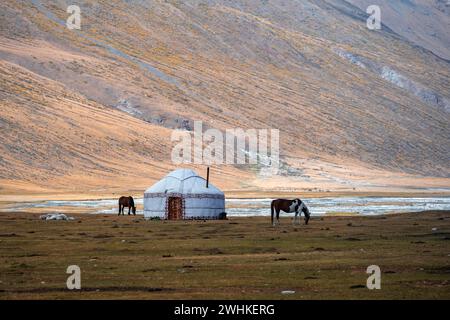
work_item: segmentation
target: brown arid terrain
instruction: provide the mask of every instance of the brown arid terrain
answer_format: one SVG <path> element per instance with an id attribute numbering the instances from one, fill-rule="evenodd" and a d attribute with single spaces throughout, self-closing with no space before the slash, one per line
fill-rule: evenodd
<path id="1" fill-rule="evenodd" d="M 290 218 L 282 218 L 280 226 L 273 228 L 268 217 L 235 218 L 219 221 L 146 221 L 140 216 L 128 216 L 73 214 L 75 221 L 41 221 L 37 213 L 24 212 L 2 213 L 0 218 L 0 299 L 409 299 L 450 299 L 450 247 L 450 211 L 436 211 L 368 217 L 359 216 L 347 217 L 332 216 L 313 217 L 308 225 L 292 225 Z M 366 286 L 368 275 L 365 270 L 371 265 L 378 265 L 381 270 L 381 290 L 369 290 Z M 81 290 L 67 290 L 67 267 L 71 265 L 78 265 L 81 271 Z"/>
<path id="2" fill-rule="evenodd" d="M 169 161 L 172 147 L 171 132 L 175 129 L 192 129 L 194 120 L 202 120 L 205 128 L 264 128 L 280 130 L 281 174 L 270 178 L 260 177 L 255 166 L 212 166 L 212 182 L 228 192 L 421 192 L 448 192 L 450 184 L 450 70 L 448 36 L 449 10 L 444 2 L 430 0 L 402 1 L 400 9 L 382 0 L 383 28 L 376 31 L 367 30 L 364 1 L 325 0 L 291 1 L 85 1 L 81 3 L 81 30 L 69 30 L 66 26 L 68 1 L 5 1 L 0 4 L 0 201 L 16 201 L 26 199 L 101 197 L 127 192 L 138 194 L 176 166 Z M 404 26 L 394 13 L 402 9 L 417 23 Z M 418 10 L 412 9 L 406 3 L 416 3 Z M 204 174 L 204 166 L 192 166 Z"/>
<path id="3" fill-rule="evenodd" d="M 426 48 L 443 59 L 450 60 L 450 35 L 448 31 L 450 24 L 449 13 L 450 15 L 450 4 L 448 0 L 395 1 L 385 0 L 380 0 L 376 3 L 382 7 L 382 20 L 388 27 L 398 34 L 419 46 Z M 358 7 L 363 11 L 370 5 L 375 4 L 370 0 L 349 0 L 348 2 Z"/>

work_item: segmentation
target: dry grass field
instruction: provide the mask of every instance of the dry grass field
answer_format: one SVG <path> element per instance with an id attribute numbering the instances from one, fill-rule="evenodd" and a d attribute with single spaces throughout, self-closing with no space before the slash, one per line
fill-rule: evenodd
<path id="1" fill-rule="evenodd" d="M 249 299 L 450 299 L 450 211 L 435 211 L 368 217 L 333 217 L 313 218 L 308 226 L 302 225 L 293 226 L 286 216 L 278 228 L 271 227 L 268 218 L 233 218 L 223 221 L 145 221 L 142 216 L 128 216 L 75 214 L 75 221 L 41 221 L 37 213 L 5 213 L 0 216 L 0 299 Z M 66 267 L 77 264 L 81 269 L 81 291 L 66 290 Z M 367 277 L 366 268 L 373 264 L 379 265 L 382 271 L 381 290 L 369 290 L 365 287 Z M 295 294 L 283 295 L 282 290 L 294 290 Z"/>

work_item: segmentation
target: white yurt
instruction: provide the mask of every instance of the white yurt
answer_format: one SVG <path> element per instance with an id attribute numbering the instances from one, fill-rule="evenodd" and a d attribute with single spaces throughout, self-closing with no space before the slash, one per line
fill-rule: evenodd
<path id="1" fill-rule="evenodd" d="M 169 173 L 169 174 L 145 191 L 144 196 L 144 218 L 149 219 L 155 217 L 162 219 L 176 220 L 183 219 L 219 219 L 224 218 L 225 206 L 225 198 L 224 193 L 201 177 L 194 171 L 188 169 L 179 169 Z"/>

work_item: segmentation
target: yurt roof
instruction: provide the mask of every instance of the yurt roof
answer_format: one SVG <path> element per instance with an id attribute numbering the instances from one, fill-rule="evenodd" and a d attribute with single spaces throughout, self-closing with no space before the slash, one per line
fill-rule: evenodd
<path id="1" fill-rule="evenodd" d="M 224 193 L 210 183 L 208 188 L 206 188 L 206 179 L 202 178 L 194 171 L 190 169 L 178 169 L 171 172 L 162 179 L 146 190 L 145 193 L 171 193 L 194 194 L 222 194 Z"/>

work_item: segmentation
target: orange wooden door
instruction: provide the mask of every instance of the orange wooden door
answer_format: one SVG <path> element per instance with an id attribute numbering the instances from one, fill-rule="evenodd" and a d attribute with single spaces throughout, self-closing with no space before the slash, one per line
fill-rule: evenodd
<path id="1" fill-rule="evenodd" d="M 169 197 L 168 202 L 168 219 L 171 220 L 175 220 L 182 219 L 182 201 L 181 197 Z"/>

